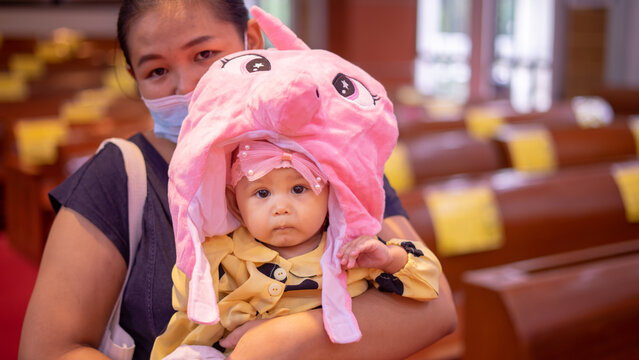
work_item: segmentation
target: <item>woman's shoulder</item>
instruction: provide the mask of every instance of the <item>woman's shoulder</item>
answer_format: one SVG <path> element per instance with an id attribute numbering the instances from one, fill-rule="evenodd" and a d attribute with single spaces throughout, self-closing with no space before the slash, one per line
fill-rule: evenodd
<path id="1" fill-rule="evenodd" d="M 74 194 L 78 193 L 91 192 L 97 188 L 108 188 L 115 191 L 112 195 L 119 193 L 126 189 L 126 175 L 122 155 L 116 145 L 107 142 L 97 153 L 92 156 L 49 194 L 53 208 L 57 212 L 61 206 L 66 206 L 66 204 Z M 93 197 L 88 195 L 85 199 L 89 200 Z M 126 197 L 126 190 L 124 194 Z"/>
<path id="2" fill-rule="evenodd" d="M 49 193 L 49 199 L 56 214 L 62 206 L 72 209 L 84 217 L 92 223 L 114 243 L 126 259 L 128 255 L 128 201 L 127 176 L 121 151 L 115 144 L 107 143 L 64 181 Z M 137 145 L 142 136 L 137 134 L 129 139 Z"/>
<path id="3" fill-rule="evenodd" d="M 49 194 L 53 208 L 57 212 L 73 194 L 81 193 L 85 190 L 92 192 L 103 190 L 111 191 L 111 195 L 119 194 L 126 205 L 126 194 L 127 178 L 122 153 L 118 146 L 112 143 L 107 143 Z M 168 169 L 168 165 L 141 133 L 137 133 L 129 138 L 141 151 L 144 157 L 147 169 L 161 175 L 166 173 L 165 169 Z"/>

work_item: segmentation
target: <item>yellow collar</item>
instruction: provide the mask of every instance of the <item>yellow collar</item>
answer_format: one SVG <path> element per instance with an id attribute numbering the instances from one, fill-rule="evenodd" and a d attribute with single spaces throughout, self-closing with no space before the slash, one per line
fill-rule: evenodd
<path id="1" fill-rule="evenodd" d="M 240 227 L 233 233 L 234 251 L 234 255 L 239 259 L 250 262 L 257 263 L 276 263 L 287 270 L 299 277 L 308 277 L 322 274 L 320 260 L 325 248 L 326 233 L 324 233 L 318 246 L 310 252 L 289 259 L 285 259 L 279 255 L 276 251 L 269 248 L 254 239 L 245 227 Z"/>

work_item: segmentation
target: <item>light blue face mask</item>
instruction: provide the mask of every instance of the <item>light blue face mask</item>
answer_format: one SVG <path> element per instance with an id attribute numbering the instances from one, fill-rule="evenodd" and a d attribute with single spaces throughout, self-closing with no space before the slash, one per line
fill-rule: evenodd
<path id="1" fill-rule="evenodd" d="M 154 122 L 154 132 L 156 136 L 167 139 L 176 143 L 178 138 L 181 126 L 188 113 L 188 106 L 192 96 L 193 92 L 182 95 L 173 95 L 155 99 L 148 99 L 141 97 L 150 112 Z"/>
<path id="2" fill-rule="evenodd" d="M 141 97 L 152 116 L 154 123 L 154 132 L 156 136 L 167 139 L 177 144 L 177 141 L 181 126 L 188 113 L 188 106 L 194 91 L 183 95 L 172 95 L 156 99 L 148 99 Z M 244 50 L 247 50 L 247 35 L 245 31 L 244 36 Z"/>

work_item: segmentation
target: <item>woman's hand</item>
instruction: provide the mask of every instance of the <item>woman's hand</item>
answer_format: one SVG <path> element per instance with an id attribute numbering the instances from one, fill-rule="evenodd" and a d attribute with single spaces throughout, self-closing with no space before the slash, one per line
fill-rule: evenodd
<path id="1" fill-rule="evenodd" d="M 317 359 L 403 359 L 419 351 L 453 331 L 456 325 L 456 315 L 446 280 L 443 276 L 440 280 L 440 293 L 437 299 L 425 302 L 420 302 L 372 289 L 353 299 L 353 311 L 357 319 L 363 336 L 359 342 L 347 344 L 336 344 L 331 342 L 324 328 L 321 309 L 312 310 L 274 318 L 250 329 L 242 336 L 230 358 L 234 360 L 283 359 L 291 360 L 304 359 L 312 360 Z"/>
<path id="2" fill-rule="evenodd" d="M 219 341 L 219 344 L 223 347 L 227 349 L 234 349 L 244 334 L 251 329 L 256 326 L 268 320 L 269 319 L 258 319 L 256 320 L 252 320 L 247 322 L 236 328 L 232 331 L 224 338 Z"/>

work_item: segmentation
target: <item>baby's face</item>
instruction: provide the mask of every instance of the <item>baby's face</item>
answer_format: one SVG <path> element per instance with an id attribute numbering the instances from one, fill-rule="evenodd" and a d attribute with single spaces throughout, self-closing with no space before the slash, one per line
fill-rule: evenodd
<path id="1" fill-rule="evenodd" d="M 279 168 L 271 171 L 266 175 L 254 181 L 250 181 L 245 177 L 240 180 L 235 188 L 237 204 L 245 226 L 254 237 L 266 244 L 276 248 L 288 248 L 302 254 L 312 250 L 316 246 L 316 242 L 307 242 L 320 232 L 327 213 L 328 201 L 328 186 L 318 195 L 313 192 L 309 184 L 296 170 L 289 168 Z"/>

